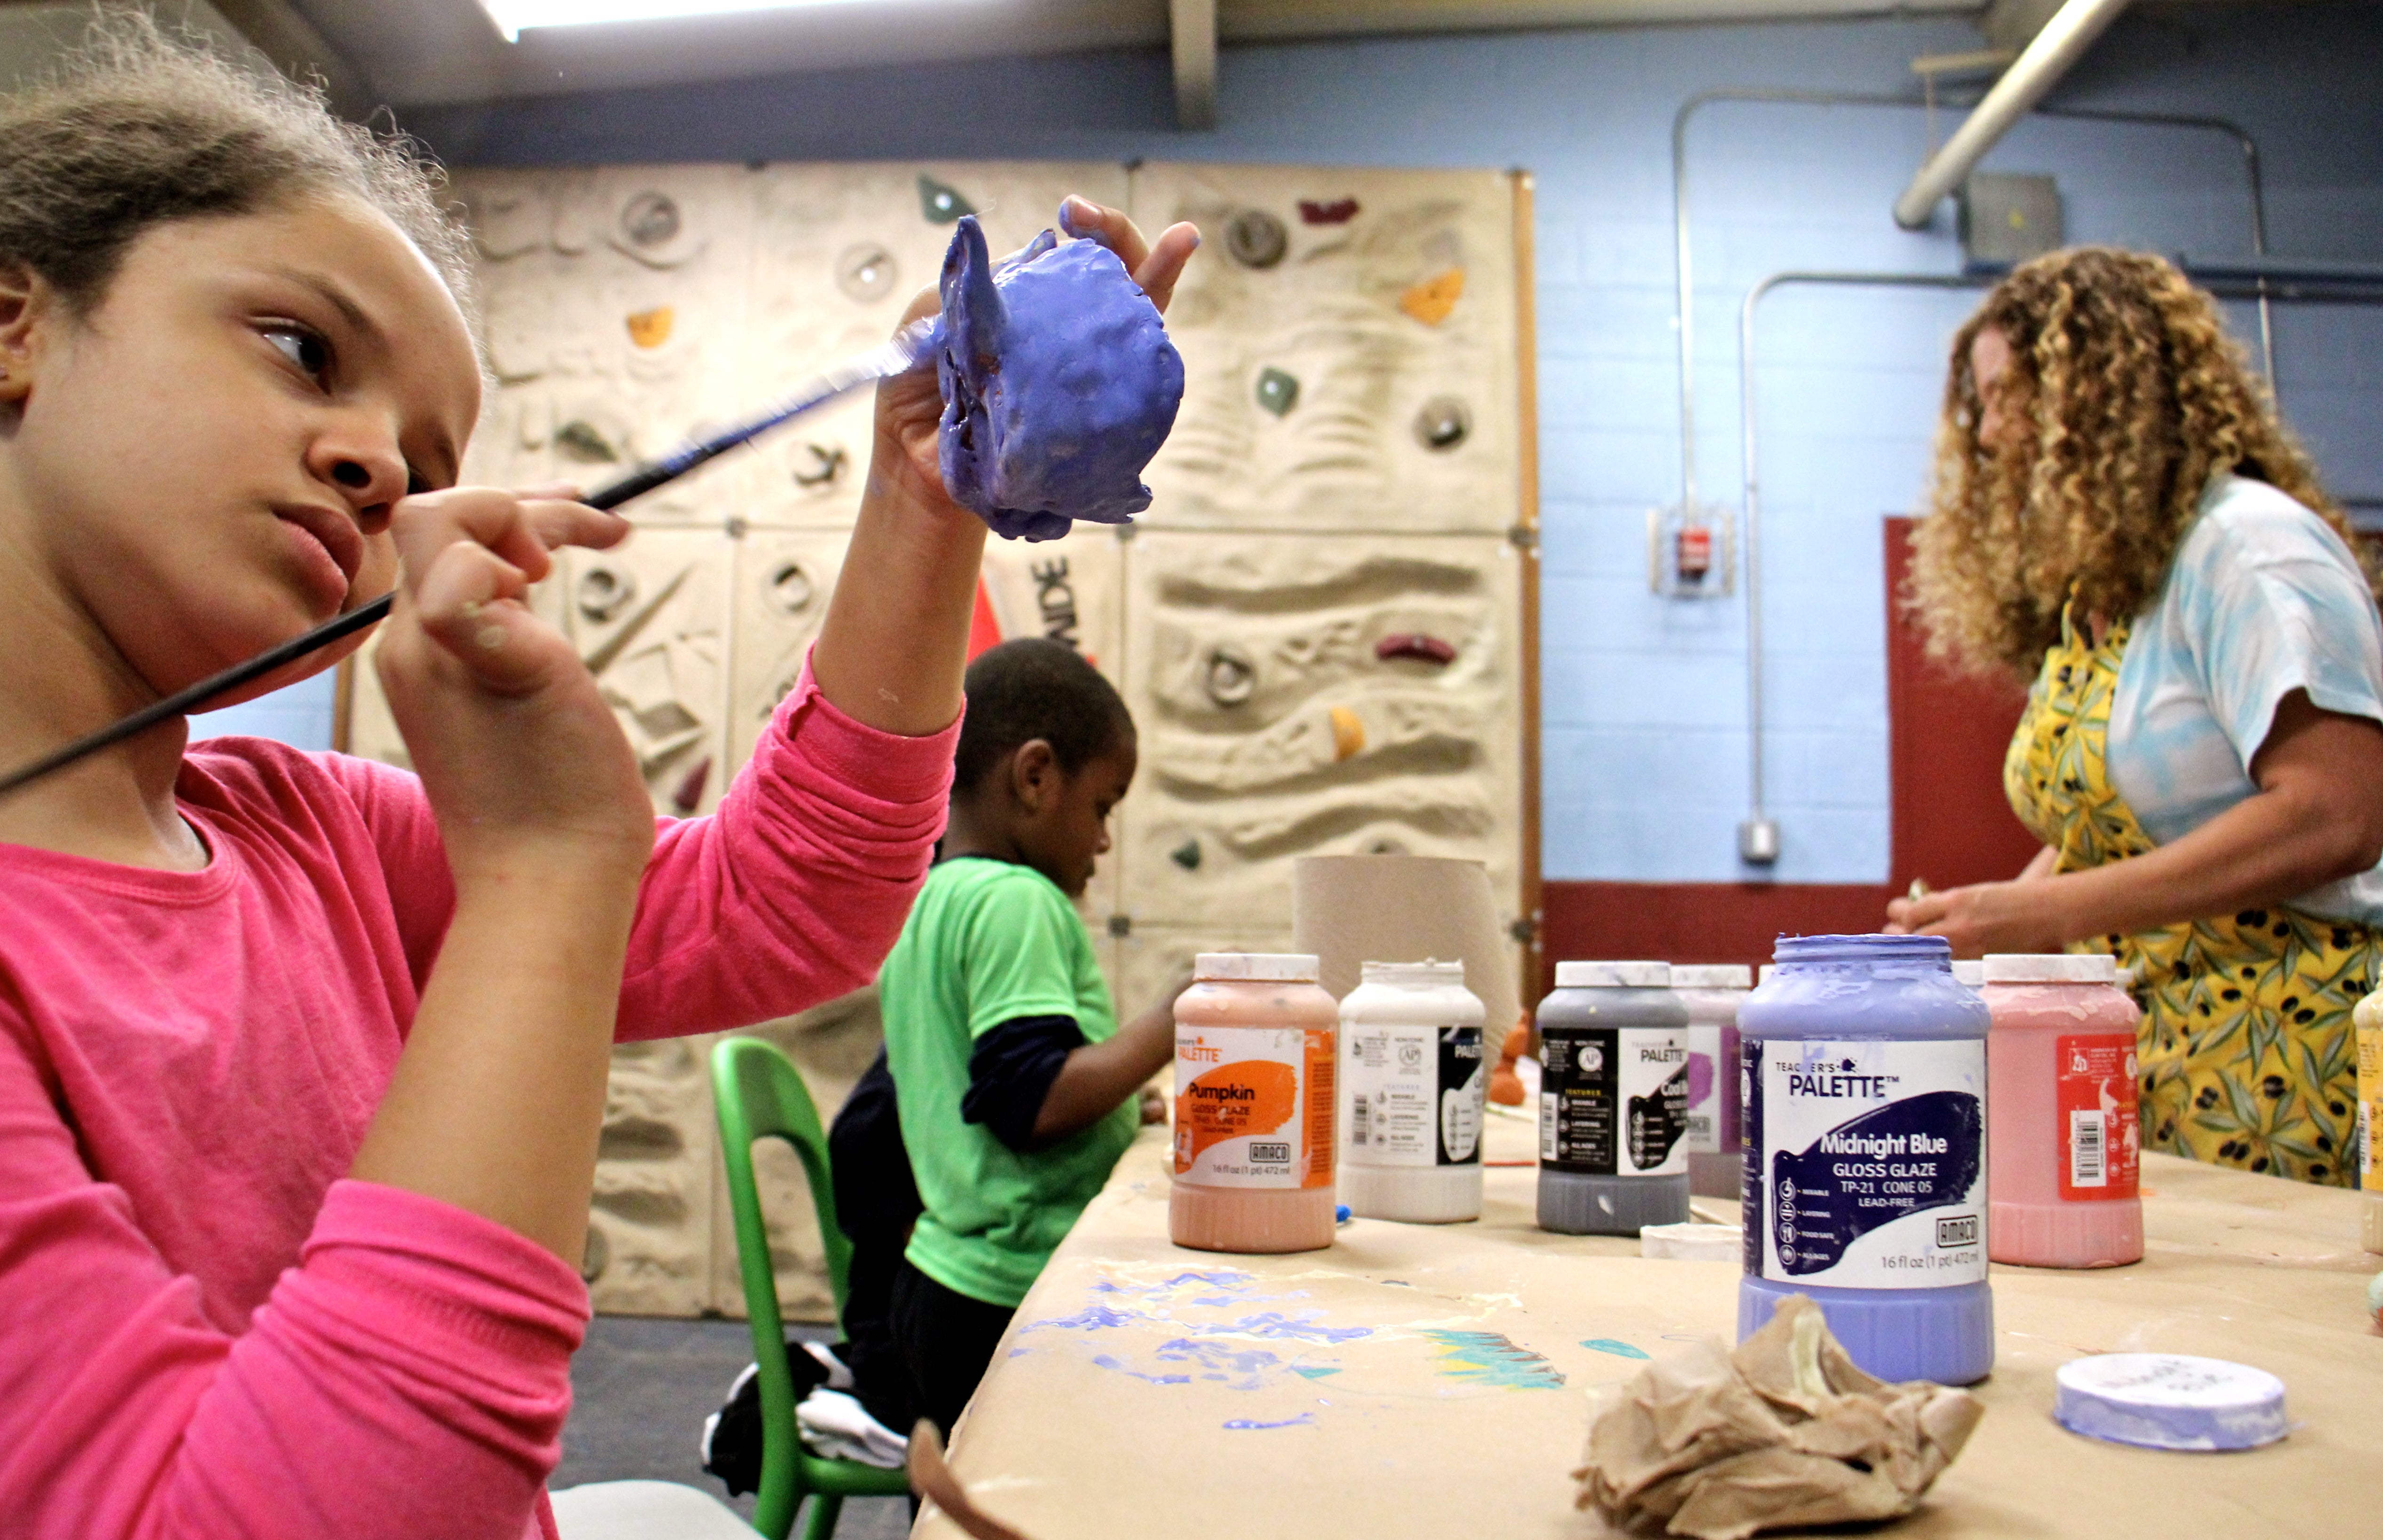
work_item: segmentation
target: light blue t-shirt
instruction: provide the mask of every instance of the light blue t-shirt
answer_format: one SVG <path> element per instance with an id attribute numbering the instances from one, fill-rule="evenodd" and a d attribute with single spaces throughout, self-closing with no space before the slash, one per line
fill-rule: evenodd
<path id="1" fill-rule="evenodd" d="M 2268 735 L 2278 702 L 2296 688 L 2325 710 L 2383 721 L 2383 622 L 2356 559 L 2339 536 L 2315 514 L 2280 490 L 2261 482 L 2222 474 L 2213 479 L 2155 602 L 2136 621 L 2121 663 L 2111 708 L 2107 755 L 2111 782 L 2155 844 L 2170 844 L 2258 791 L 2246 768 Z M 2322 918 L 2383 924 L 2383 866 L 2300 895 L 2292 906 Z"/>

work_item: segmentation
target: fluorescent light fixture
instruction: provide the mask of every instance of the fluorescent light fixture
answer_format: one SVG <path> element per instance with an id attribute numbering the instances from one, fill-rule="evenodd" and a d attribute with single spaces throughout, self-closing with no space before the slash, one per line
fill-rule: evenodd
<path id="1" fill-rule="evenodd" d="M 535 29 L 663 19 L 797 8 L 834 3 L 838 0 L 480 0 L 480 5 L 509 43 L 518 42 L 520 32 Z"/>

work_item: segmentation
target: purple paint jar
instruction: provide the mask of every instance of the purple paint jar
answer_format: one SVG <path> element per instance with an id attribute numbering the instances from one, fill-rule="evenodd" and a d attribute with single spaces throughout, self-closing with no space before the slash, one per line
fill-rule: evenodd
<path id="1" fill-rule="evenodd" d="M 1674 965 L 1672 969 L 1673 988 L 1688 1013 L 1689 1080 L 1686 1142 L 1691 1193 L 1698 1197 L 1736 1198 L 1742 1187 L 1737 1012 L 1754 983 L 1752 968 L 1743 965 Z"/>
<path id="2" fill-rule="evenodd" d="M 1776 948 L 1777 972 L 1747 997 L 1738 1012 L 1745 1162 L 1742 1201 L 1746 1240 L 1739 1307 L 1740 1339 L 1760 1328 L 1787 1294 L 1807 1294 L 1821 1306 L 1829 1326 L 1858 1366 L 1885 1380 L 1971 1384 L 1992 1370 L 1994 1342 L 1987 1270 L 1985 1127 L 1987 1006 L 1954 979 L 1948 943 L 1941 937 L 1866 935 L 1783 938 Z"/>

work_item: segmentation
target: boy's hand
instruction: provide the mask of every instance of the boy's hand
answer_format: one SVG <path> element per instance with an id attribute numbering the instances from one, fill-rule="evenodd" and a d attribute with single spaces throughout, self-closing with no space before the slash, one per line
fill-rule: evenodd
<path id="1" fill-rule="evenodd" d="M 938 425 L 943 405 L 935 370 L 928 367 L 888 379 L 878 385 L 875 447 L 870 474 L 873 491 L 882 478 L 888 489 L 959 518 L 975 517 L 951 504 L 943 484 L 939 461 Z M 1200 243 L 1198 230 L 1187 222 L 1171 226 L 1152 244 L 1124 213 L 1070 195 L 1060 210 L 1063 231 L 1071 238 L 1094 240 L 1116 253 L 1140 287 L 1163 314 L 1184 266 Z M 902 316 L 903 325 L 938 313 L 941 300 L 935 288 L 921 290 Z"/>
<path id="2" fill-rule="evenodd" d="M 529 585 L 550 571 L 549 549 L 570 545 L 606 549 L 629 533 L 626 521 L 576 503 L 557 488 L 521 493 L 467 487 L 411 497 L 399 503 L 390 524 L 401 565 L 394 611 L 376 658 L 380 682 L 435 812 L 460 891 L 477 878 L 572 874 L 636 881 L 650 854 L 655 824 L 648 795 L 624 734 L 574 647 L 523 603 Z"/>

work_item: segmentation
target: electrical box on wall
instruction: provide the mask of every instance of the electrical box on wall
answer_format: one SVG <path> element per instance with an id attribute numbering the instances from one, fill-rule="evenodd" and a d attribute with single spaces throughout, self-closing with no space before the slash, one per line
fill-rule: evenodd
<path id="1" fill-rule="evenodd" d="M 1967 262 L 1973 266 L 2006 267 L 2056 250 L 2063 242 L 2062 206 L 2055 178 L 2045 175 L 1976 173 L 1964 182 L 1958 201 L 1960 235 Z"/>
<path id="2" fill-rule="evenodd" d="M 1735 525 L 1733 511 L 1722 506 L 1673 504 L 1648 511 L 1648 578 L 1651 590 L 1659 596 L 1676 598 L 1719 598 L 1734 592 L 1735 559 Z"/>

